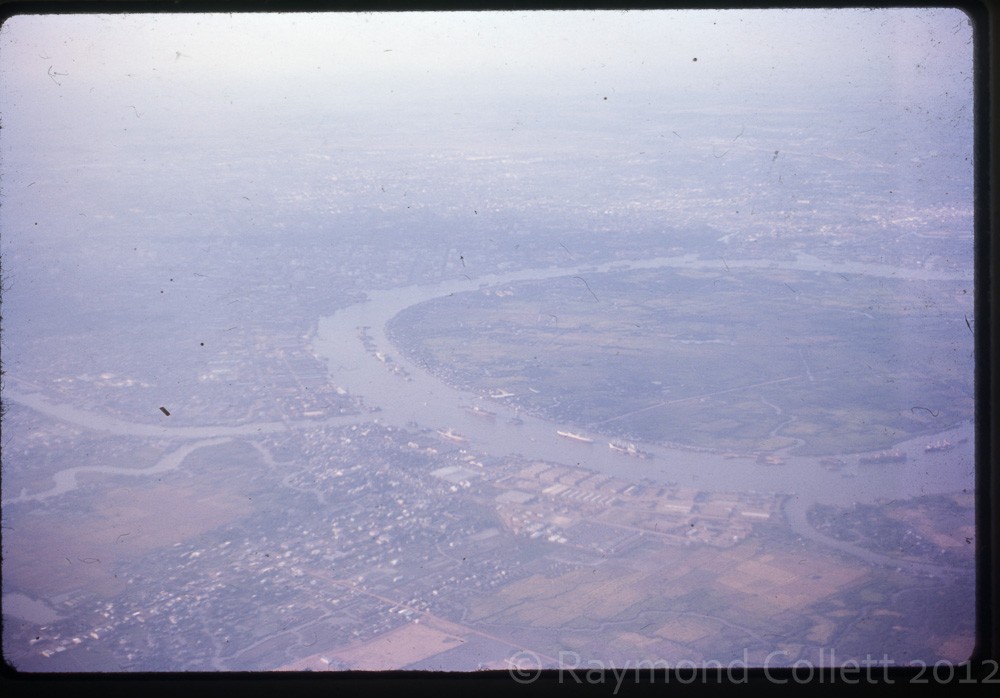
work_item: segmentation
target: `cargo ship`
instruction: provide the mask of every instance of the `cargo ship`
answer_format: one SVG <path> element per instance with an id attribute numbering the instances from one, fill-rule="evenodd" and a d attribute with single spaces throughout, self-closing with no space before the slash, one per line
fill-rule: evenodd
<path id="1" fill-rule="evenodd" d="M 593 439 L 586 437 L 576 433 L 563 431 L 556 431 L 557 435 L 570 439 L 581 442 L 586 443 L 593 443 Z"/>
<path id="2" fill-rule="evenodd" d="M 881 464 L 905 462 L 907 458 L 905 453 L 896 449 L 885 451 L 873 455 L 863 456 L 858 459 L 858 464 Z"/>
<path id="3" fill-rule="evenodd" d="M 940 440 L 932 444 L 927 444 L 923 450 L 928 453 L 948 451 L 954 447 L 953 443 L 947 440 Z"/>
<path id="4" fill-rule="evenodd" d="M 639 449 L 636 444 L 627 441 L 619 440 L 613 440 L 608 442 L 609 449 L 616 452 L 625 454 L 633 457 L 644 458 L 648 458 L 649 454 L 646 452 Z"/>
<path id="5" fill-rule="evenodd" d="M 496 418 L 496 413 L 484 409 L 478 406 L 470 406 L 466 408 L 470 414 L 478 417 L 482 417 L 490 419 Z"/>
<path id="6" fill-rule="evenodd" d="M 467 439 L 456 433 L 450 428 L 447 430 L 438 430 L 437 433 L 442 437 L 451 441 L 459 443 L 465 443 Z"/>

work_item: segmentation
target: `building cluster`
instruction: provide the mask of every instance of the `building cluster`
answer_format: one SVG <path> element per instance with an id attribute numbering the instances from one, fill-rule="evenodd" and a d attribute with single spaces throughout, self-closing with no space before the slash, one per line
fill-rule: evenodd
<path id="1" fill-rule="evenodd" d="M 514 533 L 604 554 L 619 553 L 642 538 L 652 537 L 668 543 L 686 545 L 701 543 L 721 548 L 732 547 L 750 534 L 754 523 L 781 522 L 782 496 L 777 494 L 707 492 L 649 481 L 637 483 L 576 467 L 536 461 L 496 479 L 493 484 L 503 491 L 495 497 L 499 512 Z"/>
<path id="2" fill-rule="evenodd" d="M 158 670 L 163 656 L 173 665 L 207 670 L 264 668 L 295 660 L 320 636 L 331 646 L 366 641 L 404 623 L 419 623 L 425 613 L 457 621 L 477 600 L 516 580 L 546 569 L 566 553 L 616 555 L 655 539 L 671 545 L 731 546 L 748 534 L 753 524 L 771 521 L 777 514 L 781 500 L 773 495 L 707 493 L 674 486 L 631 482 L 581 468 L 537 462 L 484 458 L 428 430 L 416 432 L 368 423 L 262 436 L 259 445 L 273 455 L 273 466 L 243 473 L 255 490 L 256 514 L 191 539 L 123 563 L 114 572 L 127 588 L 110 602 L 82 593 L 58 620 L 40 629 L 31 649 L 45 658 L 91 645 L 109 648 L 127 669 Z M 215 463 L 216 472 L 240 477 L 241 463 Z"/>

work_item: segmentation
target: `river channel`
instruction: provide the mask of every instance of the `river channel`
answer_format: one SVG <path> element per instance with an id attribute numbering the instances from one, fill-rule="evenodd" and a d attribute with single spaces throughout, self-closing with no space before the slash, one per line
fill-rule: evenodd
<path id="1" fill-rule="evenodd" d="M 640 443 L 638 447 L 654 456 L 647 460 L 612 452 L 600 433 L 585 433 L 594 443 L 576 442 L 557 435 L 557 431 L 581 432 L 578 425 L 562 424 L 520 413 L 502 400 L 456 390 L 401 354 L 388 340 L 385 329 L 387 321 L 409 306 L 435 298 L 500 284 L 620 270 L 664 268 L 722 270 L 722 262 L 688 255 L 572 268 L 555 268 L 499 274 L 370 292 L 367 299 L 319 321 L 313 350 L 327 359 L 331 379 L 380 409 L 377 418 L 383 424 L 439 430 L 450 429 L 468 439 L 470 448 L 500 457 L 516 454 L 528 458 L 576 465 L 632 479 L 647 479 L 710 491 L 775 492 L 792 495 L 790 506 L 799 510 L 818 502 L 842 506 L 974 489 L 974 428 L 972 420 L 948 428 L 931 438 L 924 436 L 897 445 L 909 455 L 907 462 L 857 466 L 857 454 L 843 454 L 848 464 L 838 472 L 823 468 L 816 457 L 787 456 L 785 466 L 760 465 L 751 457 L 736 458 L 713 452 Z M 888 278 L 926 280 L 961 280 L 965 277 L 931 270 L 899 268 L 881 264 L 831 263 L 804 254 L 793 261 L 727 260 L 727 268 L 772 269 L 871 275 Z M 947 452 L 924 453 L 925 444 L 944 438 L 957 445 Z"/>
<path id="2" fill-rule="evenodd" d="M 55 487 L 34 495 L 21 494 L 2 503 L 46 499 L 73 490 L 82 471 L 147 476 L 175 468 L 194 450 L 235 438 L 371 420 L 405 429 L 449 430 L 462 435 L 470 449 L 499 457 L 512 456 L 575 465 L 636 481 L 648 480 L 708 491 L 779 493 L 788 496 L 784 510 L 791 526 L 800 534 L 880 564 L 900 564 L 941 573 L 942 567 L 901 561 L 823 536 L 806 523 L 805 512 L 815 503 L 848 506 L 960 491 L 973 491 L 975 484 L 974 425 L 972 420 L 943 429 L 937 435 L 906 440 L 895 446 L 909 455 L 905 462 L 858 466 L 856 454 L 842 454 L 847 465 L 835 472 L 823 467 L 817 457 L 784 456 L 785 465 L 762 465 L 750 457 L 654 444 L 637 444 L 652 457 L 644 460 L 612 451 L 601 433 L 584 433 L 594 442 L 586 443 L 559 436 L 556 431 L 582 432 L 579 425 L 558 423 L 522 413 L 504 401 L 454 389 L 404 356 L 387 339 L 385 324 L 406 307 L 435 298 L 505 283 L 611 271 L 661 268 L 720 269 L 721 262 L 688 255 L 581 267 L 528 270 L 369 292 L 366 300 L 319 319 L 312 349 L 327 360 L 331 381 L 364 399 L 375 414 L 333 416 L 326 420 L 293 420 L 230 426 L 168 427 L 130 422 L 81 410 L 71 405 L 53 403 L 37 393 L 7 389 L 4 396 L 50 416 L 100 431 L 133 436 L 195 440 L 165 455 L 156 465 L 143 469 L 92 466 L 68 468 L 55 474 Z M 726 268 L 779 269 L 927 280 L 965 280 L 961 276 L 928 270 L 902 269 L 886 265 L 826 262 L 803 254 L 793 261 L 727 260 Z M 956 446 L 945 452 L 924 452 L 925 444 L 946 439 Z"/>

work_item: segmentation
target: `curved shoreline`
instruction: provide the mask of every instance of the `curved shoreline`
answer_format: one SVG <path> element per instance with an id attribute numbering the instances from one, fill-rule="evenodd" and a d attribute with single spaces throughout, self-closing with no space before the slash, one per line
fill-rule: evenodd
<path id="1" fill-rule="evenodd" d="M 820 456 L 787 456 L 788 466 L 778 468 L 757 465 L 748 457 L 724 459 L 719 451 L 644 443 L 639 447 L 659 457 L 641 463 L 611 453 L 603 454 L 582 444 L 569 444 L 557 436 L 557 430 L 581 431 L 580 425 L 562 424 L 528 413 L 497 400 L 489 401 L 490 421 L 460 408 L 483 400 L 481 395 L 453 388 L 397 351 L 385 325 L 403 309 L 438 297 L 514 281 L 559 278 L 580 273 L 655 268 L 723 268 L 721 261 L 688 255 L 627 262 L 617 261 L 601 265 L 536 269 L 369 292 L 367 300 L 320 319 L 313 345 L 316 353 L 329 358 L 330 371 L 340 385 L 347 385 L 384 409 L 378 418 L 404 428 L 414 424 L 426 429 L 452 429 L 468 437 L 473 448 L 501 457 L 514 454 L 554 462 L 571 462 L 597 470 L 703 488 L 708 480 L 716 480 L 714 490 L 779 491 L 813 497 L 818 501 L 851 504 L 858 499 L 892 498 L 935 491 L 954 491 L 973 486 L 972 421 L 950 426 L 933 434 L 907 438 L 899 446 L 920 444 L 920 452 L 906 464 L 885 464 L 874 474 L 875 488 L 846 487 L 846 479 L 862 472 L 853 464 L 834 474 L 819 465 Z M 962 280 L 960 275 L 919 269 L 907 270 L 878 264 L 830 263 L 802 254 L 794 261 L 728 260 L 728 268 L 779 269 L 876 275 L 892 278 L 935 280 Z M 941 461 L 923 454 L 922 443 L 928 439 L 943 438 L 968 438 L 967 445 L 947 454 L 953 465 L 943 477 L 935 464 Z M 924 467 L 930 476 L 926 481 L 911 477 L 911 469 Z M 397 372 L 394 376 L 382 361 L 390 356 Z M 365 327 L 365 346 L 357 337 L 357 328 Z M 722 471 L 731 477 L 713 476 Z M 846 489 L 853 494 L 837 496 Z"/>
<path id="2" fill-rule="evenodd" d="M 106 466 L 77 466 L 54 473 L 55 486 L 44 492 L 12 498 L 7 503 L 46 499 L 74 489 L 78 472 L 100 472 L 136 476 L 153 474 L 175 468 L 192 451 L 238 438 L 334 424 L 340 425 L 372 421 L 428 431 L 452 428 L 469 438 L 470 447 L 488 454 L 567 463 L 640 481 L 648 480 L 713 491 L 775 492 L 791 495 L 784 512 L 789 524 L 800 533 L 805 510 L 814 503 L 844 505 L 974 488 L 973 422 L 969 421 L 928 436 L 913 437 L 899 444 L 900 448 L 918 448 L 917 455 L 904 464 L 891 463 L 872 468 L 852 464 L 835 473 L 821 467 L 818 457 L 788 456 L 785 467 L 762 466 L 749 457 L 728 457 L 717 451 L 658 444 L 638 444 L 656 458 L 646 459 L 628 458 L 595 444 L 570 443 L 556 435 L 558 430 L 580 431 L 575 425 L 562 425 L 491 400 L 488 420 L 467 409 L 482 399 L 478 394 L 456 390 L 405 358 L 391 357 L 403 373 L 387 370 L 386 352 L 396 353 L 386 333 L 386 323 L 405 307 L 441 296 L 519 280 L 556 278 L 581 272 L 618 271 L 664 267 L 715 269 L 720 263 L 688 256 L 625 262 L 617 261 L 598 266 L 538 269 L 369 292 L 367 299 L 318 320 L 313 345 L 318 354 L 328 357 L 328 371 L 338 382 L 381 409 L 378 414 L 341 415 L 327 419 L 193 427 L 141 424 L 89 413 L 69 405 L 52 403 L 40 394 L 5 391 L 5 396 L 51 417 L 109 433 L 165 439 L 199 439 L 164 456 L 156 465 L 141 470 Z M 777 263 L 760 260 L 728 261 L 729 268 L 794 269 L 830 272 L 873 273 L 898 278 L 953 280 L 963 277 L 920 270 L 902 270 L 884 265 L 834 264 L 802 256 L 794 263 Z M 962 445 L 945 455 L 924 453 L 920 445 L 929 438 L 947 438 Z M 846 551 L 851 547 L 808 528 L 809 537 Z M 863 473 L 864 488 L 849 479 Z M 357 328 L 367 327 L 366 343 L 358 335 Z M 908 565 L 905 561 L 891 559 L 891 564 Z M 923 477 L 913 477 L 913 470 L 923 471 Z"/>

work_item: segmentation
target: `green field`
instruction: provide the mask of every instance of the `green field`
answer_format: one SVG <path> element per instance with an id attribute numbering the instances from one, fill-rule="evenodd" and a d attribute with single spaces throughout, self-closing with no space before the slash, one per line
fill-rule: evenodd
<path id="1" fill-rule="evenodd" d="M 933 433 L 973 416 L 973 337 L 965 318 L 972 318 L 971 283 L 889 279 L 865 276 L 779 270 L 688 271 L 661 269 L 589 274 L 505 285 L 428 301 L 405 310 L 390 323 L 390 334 L 404 351 L 456 387 L 486 393 L 504 389 L 515 395 L 504 399 L 537 414 L 613 436 L 753 453 L 792 448 L 799 454 L 850 453 L 884 448 L 910 436 Z"/>

